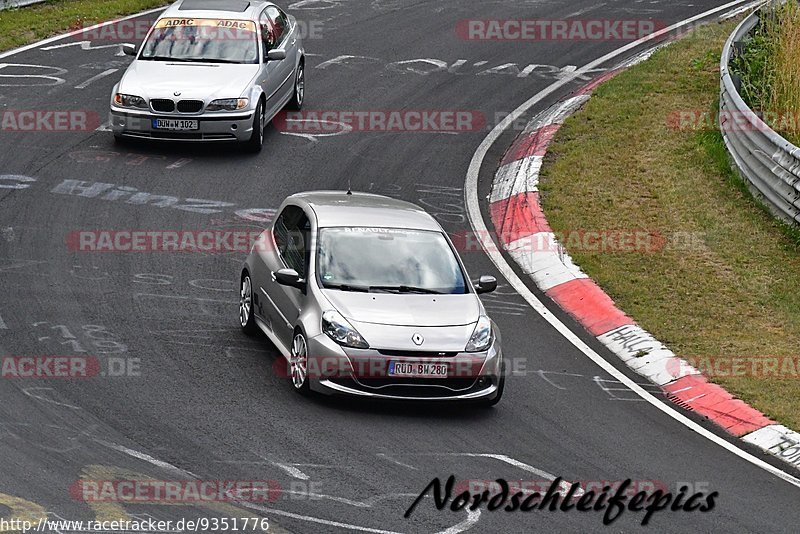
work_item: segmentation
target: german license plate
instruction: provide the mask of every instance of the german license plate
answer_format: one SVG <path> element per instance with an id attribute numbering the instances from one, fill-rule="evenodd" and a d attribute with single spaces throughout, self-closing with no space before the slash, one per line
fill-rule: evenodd
<path id="1" fill-rule="evenodd" d="M 177 131 L 190 131 L 199 129 L 199 120 L 171 119 L 152 119 L 152 127 L 155 129 L 159 129 Z"/>
<path id="2" fill-rule="evenodd" d="M 448 365 L 444 363 L 416 362 L 411 362 L 391 361 L 389 366 L 388 375 L 394 377 L 407 377 L 430 378 L 447 378 L 448 374 Z"/>

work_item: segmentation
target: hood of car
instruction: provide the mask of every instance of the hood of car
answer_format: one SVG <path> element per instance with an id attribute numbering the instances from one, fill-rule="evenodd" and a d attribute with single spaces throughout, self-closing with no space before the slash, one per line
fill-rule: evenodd
<path id="1" fill-rule="evenodd" d="M 457 326 L 474 324 L 478 319 L 482 311 L 480 302 L 476 294 L 442 295 L 350 292 L 334 290 L 325 290 L 325 295 L 334 307 L 347 319 L 355 322 L 397 326 L 430 327 Z"/>
<path id="2" fill-rule="evenodd" d="M 221 64 L 175 63 L 160 61 L 136 60 L 129 67 L 119 85 L 119 92 L 148 98 L 176 98 L 174 92 L 179 92 L 180 99 L 196 99 L 208 101 L 215 99 L 245 97 L 253 80 L 259 72 L 259 64 Z"/>

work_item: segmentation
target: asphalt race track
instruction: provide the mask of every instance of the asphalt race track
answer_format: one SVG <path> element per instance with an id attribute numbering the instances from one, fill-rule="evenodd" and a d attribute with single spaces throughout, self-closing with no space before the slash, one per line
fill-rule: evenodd
<path id="1" fill-rule="evenodd" d="M 291 135 L 269 127 L 263 152 L 255 157 L 228 145 L 114 144 L 111 132 L 0 132 L 0 355 L 84 354 L 139 364 L 140 373 L 70 380 L 3 380 L 0 395 L 0 509 L 38 505 L 53 517 L 88 519 L 116 512 L 114 505 L 79 502 L 68 491 L 77 480 L 149 477 L 157 479 L 273 480 L 283 489 L 279 498 L 256 509 L 239 506 L 244 515 L 255 511 L 269 518 L 274 531 L 307 532 L 510 532 L 533 531 L 584 532 L 604 529 L 601 513 L 535 511 L 527 513 L 437 511 L 428 498 L 408 520 L 402 514 L 431 478 L 541 480 L 543 472 L 572 481 L 651 481 L 674 491 L 683 482 L 703 492 L 720 492 L 712 513 L 660 512 L 643 528 L 641 513 L 626 512 L 608 530 L 675 532 L 796 532 L 800 521 L 800 490 L 690 431 L 623 388 L 564 339 L 504 283 L 484 301 L 502 331 L 505 353 L 518 365 L 495 409 L 368 404 L 298 396 L 280 369 L 280 356 L 268 340 L 246 338 L 237 326 L 238 276 L 244 253 L 72 252 L 67 243 L 70 232 L 84 230 L 261 230 L 285 196 L 307 189 L 353 189 L 398 197 L 425 206 L 452 235 L 470 230 L 464 203 L 464 179 L 474 151 L 498 119 L 564 74 L 622 45 L 611 41 L 494 42 L 460 40 L 454 29 L 461 19 L 528 18 L 656 19 L 668 25 L 721 5 L 724 1 L 541 1 L 304 0 L 286 8 L 300 20 L 320 25 L 322 38 L 307 38 L 307 110 L 469 110 L 482 112 L 490 124 L 478 131 L 455 134 L 358 131 L 319 137 Z M 84 46 L 69 38 L 0 59 L 0 104 L 3 110 L 92 110 L 105 120 L 110 92 L 130 60 L 107 43 Z M 131 516 L 166 518 L 233 514 L 231 507 L 121 505 Z M 480 184 L 480 198 L 488 193 L 492 172 L 514 134 L 509 132 L 491 151 Z M 482 251 L 462 254 L 472 277 L 498 273 Z M 134 191 L 179 198 L 179 202 L 126 202 Z M 536 108 L 541 109 L 589 80 L 584 78 L 558 90 Z M 583 333 L 583 339 L 612 362 L 614 357 Z"/>

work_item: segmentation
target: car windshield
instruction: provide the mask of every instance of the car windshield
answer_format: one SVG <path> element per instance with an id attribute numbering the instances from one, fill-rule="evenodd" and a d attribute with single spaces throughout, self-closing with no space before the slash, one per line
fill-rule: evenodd
<path id="1" fill-rule="evenodd" d="M 250 21 L 205 19 L 190 19 L 160 19 L 144 44 L 139 59 L 155 61 L 204 62 L 215 63 L 258 63 L 258 42 L 255 24 Z"/>
<path id="2" fill-rule="evenodd" d="M 320 230 L 318 244 L 318 271 L 322 287 L 347 291 L 414 293 L 460 294 L 468 292 L 463 272 L 451 247 L 441 232 L 400 229 L 357 227 L 325 228 Z"/>

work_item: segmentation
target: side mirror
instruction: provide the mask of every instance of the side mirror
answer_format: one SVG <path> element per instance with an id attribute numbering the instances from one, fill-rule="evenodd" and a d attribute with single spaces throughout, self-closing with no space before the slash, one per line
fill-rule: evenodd
<path id="1" fill-rule="evenodd" d="M 274 49 L 267 52 L 267 59 L 270 60 L 277 61 L 285 59 L 287 56 L 285 50 L 281 49 Z"/>
<path id="2" fill-rule="evenodd" d="M 305 289 L 306 282 L 299 275 L 294 269 L 286 268 L 287 269 L 282 269 L 272 273 L 273 280 L 277 283 L 284 286 L 293 287 L 301 290 Z"/>
<path id="3" fill-rule="evenodd" d="M 474 286 L 477 293 L 480 294 L 489 293 L 495 291 L 497 287 L 497 281 L 495 277 L 488 275 L 482 275 L 476 285 Z"/>
<path id="4" fill-rule="evenodd" d="M 138 52 L 138 50 L 136 46 L 132 44 L 125 43 L 121 45 L 121 49 L 124 55 L 132 56 L 136 56 Z"/>

